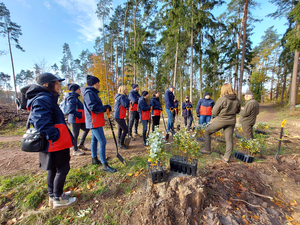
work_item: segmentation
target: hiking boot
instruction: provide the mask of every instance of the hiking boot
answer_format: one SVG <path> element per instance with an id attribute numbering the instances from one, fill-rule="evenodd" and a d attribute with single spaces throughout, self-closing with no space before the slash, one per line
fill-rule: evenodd
<path id="1" fill-rule="evenodd" d="M 92 165 L 101 165 L 102 164 L 101 161 L 99 161 L 97 157 L 93 158 L 92 159 Z"/>
<path id="2" fill-rule="evenodd" d="M 132 141 L 136 141 L 135 140 L 132 136 L 132 135 L 127 136 L 130 138 L 131 138 Z"/>
<path id="3" fill-rule="evenodd" d="M 87 148 L 82 144 L 83 145 L 78 145 L 78 149 L 80 149 L 85 151 L 89 151 L 91 150 Z"/>
<path id="4" fill-rule="evenodd" d="M 220 155 L 220 157 L 224 162 L 229 163 L 230 159 L 225 158 L 223 155 Z"/>
<path id="5" fill-rule="evenodd" d="M 211 152 L 204 149 L 202 149 L 199 151 L 203 154 L 211 154 Z"/>
<path id="6" fill-rule="evenodd" d="M 73 155 L 76 156 L 77 155 L 78 156 L 85 155 L 85 153 L 79 150 L 75 150 L 77 151 L 73 150 Z"/>
<path id="7" fill-rule="evenodd" d="M 112 168 L 109 166 L 108 167 L 108 163 L 104 163 L 106 164 L 103 164 L 103 169 L 101 169 L 105 172 L 109 172 L 113 173 L 117 171 L 116 169 Z"/>
<path id="8" fill-rule="evenodd" d="M 127 149 L 129 148 L 124 145 L 122 143 L 120 146 L 121 149 Z"/>
<path id="9" fill-rule="evenodd" d="M 49 207 L 52 208 L 53 208 L 53 206 L 54 196 L 50 197 L 52 196 L 49 196 Z M 66 191 L 68 192 L 64 192 L 64 193 L 66 196 L 70 196 L 72 193 L 71 191 Z"/>
<path id="10" fill-rule="evenodd" d="M 137 133 L 135 133 L 134 136 L 134 138 L 141 138 L 142 136 Z"/>
<path id="11" fill-rule="evenodd" d="M 69 207 L 73 205 L 77 202 L 77 198 L 75 197 L 70 197 L 63 193 L 61 197 L 57 198 L 54 198 L 53 203 L 53 209 L 56 209 Z"/>

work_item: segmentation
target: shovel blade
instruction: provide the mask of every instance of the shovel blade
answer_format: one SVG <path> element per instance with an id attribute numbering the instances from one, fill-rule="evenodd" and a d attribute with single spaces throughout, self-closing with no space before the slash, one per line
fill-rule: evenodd
<path id="1" fill-rule="evenodd" d="M 120 154 L 118 152 L 117 157 L 126 167 L 127 163 L 126 162 Z"/>
<path id="2" fill-rule="evenodd" d="M 131 140 L 131 138 L 127 138 L 127 136 L 124 141 L 124 145 L 127 147 L 129 147 Z"/>
<path id="3" fill-rule="evenodd" d="M 170 140 L 169 139 L 169 133 L 167 133 L 165 137 L 166 141 Z"/>

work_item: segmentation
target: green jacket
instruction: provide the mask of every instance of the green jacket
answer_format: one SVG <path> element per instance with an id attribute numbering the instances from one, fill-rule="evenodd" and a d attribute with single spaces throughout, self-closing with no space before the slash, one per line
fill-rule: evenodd
<path id="1" fill-rule="evenodd" d="M 240 114 L 241 116 L 239 120 L 240 125 L 241 124 L 244 124 L 252 126 L 255 124 L 257 116 L 259 113 L 259 106 L 258 102 L 254 99 L 250 99 L 246 104 L 244 110 L 242 110 Z"/>
<path id="2" fill-rule="evenodd" d="M 238 114 L 240 112 L 241 106 L 240 100 L 234 95 L 227 95 L 223 97 L 220 97 L 213 108 L 212 113 L 216 118 L 214 122 L 220 123 L 226 125 L 235 125 L 236 121 L 236 114 Z"/>

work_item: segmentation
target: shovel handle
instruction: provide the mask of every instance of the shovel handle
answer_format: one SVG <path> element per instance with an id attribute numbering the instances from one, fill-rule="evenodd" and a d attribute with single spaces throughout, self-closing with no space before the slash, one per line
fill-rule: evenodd
<path id="1" fill-rule="evenodd" d="M 108 108 L 107 107 L 106 112 L 109 119 L 110 117 L 110 112 Z"/>

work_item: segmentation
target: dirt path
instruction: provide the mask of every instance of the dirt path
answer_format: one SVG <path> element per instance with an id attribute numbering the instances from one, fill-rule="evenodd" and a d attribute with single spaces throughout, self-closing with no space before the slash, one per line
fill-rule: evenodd
<path id="1" fill-rule="evenodd" d="M 257 122 L 258 121 L 268 122 L 273 120 L 277 117 L 278 113 L 273 107 L 274 106 L 271 102 L 270 104 L 260 104 L 260 113 L 257 118 Z"/>

